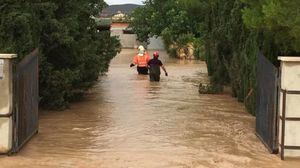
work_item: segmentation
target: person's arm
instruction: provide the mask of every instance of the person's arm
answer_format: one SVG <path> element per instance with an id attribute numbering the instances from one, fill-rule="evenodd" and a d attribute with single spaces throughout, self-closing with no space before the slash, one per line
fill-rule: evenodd
<path id="1" fill-rule="evenodd" d="M 162 68 L 165 73 L 166 76 L 168 76 L 168 74 L 165 67 L 164 67 L 163 63 L 159 60 L 159 64 L 161 68 Z"/>
<path id="2" fill-rule="evenodd" d="M 165 73 L 166 76 L 168 76 L 168 74 L 165 67 L 163 66 L 165 65 L 161 65 L 161 67 Z"/>
<path id="3" fill-rule="evenodd" d="M 131 62 L 130 67 L 132 67 L 138 64 L 138 60 L 137 56 L 135 56 L 132 63 Z"/>

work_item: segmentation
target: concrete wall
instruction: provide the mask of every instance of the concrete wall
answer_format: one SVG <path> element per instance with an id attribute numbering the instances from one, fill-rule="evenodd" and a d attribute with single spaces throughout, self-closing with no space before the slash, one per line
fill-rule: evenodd
<path id="1" fill-rule="evenodd" d="M 288 91 L 300 91 L 300 57 L 296 58 L 286 57 L 281 57 L 280 60 L 282 61 L 281 66 L 281 88 Z M 300 146 L 300 121 L 294 121 L 286 120 L 285 123 L 284 146 Z M 285 110 L 286 114 L 286 118 L 300 118 L 300 94 L 286 94 L 286 106 Z M 300 157 L 300 150 L 288 149 L 284 149 L 284 156 L 291 157 Z M 280 96 L 280 104 L 279 108 L 280 116 L 283 116 L 283 94 L 281 91 Z M 279 126 L 279 143 L 282 144 L 281 137 L 282 139 L 282 119 L 280 119 Z"/>
<path id="2" fill-rule="evenodd" d="M 155 37 L 153 37 L 149 39 L 150 42 L 147 48 L 151 50 L 163 50 L 165 49 L 163 41 L 161 37 L 157 37 L 157 38 Z"/>
<path id="3" fill-rule="evenodd" d="M 138 41 L 137 40 L 137 35 L 135 34 L 123 34 L 123 29 L 127 28 L 122 26 L 120 27 L 112 27 L 111 30 L 111 36 L 118 36 L 120 40 L 122 47 L 122 48 L 135 49 L 142 44 Z M 164 49 L 164 45 L 162 40 L 161 37 L 155 38 L 154 37 L 149 39 L 150 40 L 150 44 L 147 47 L 147 49 L 156 50 L 162 50 Z"/>
<path id="4" fill-rule="evenodd" d="M 1 80 L 0 78 L 0 115 L 11 113 L 12 105 L 12 95 L 11 76 L 10 71 L 12 70 L 11 67 L 10 60 L 6 59 L 1 59 L 0 57 L 0 63 L 2 62 L 4 63 L 1 68 L 0 66 L 0 71 L 3 71 L 3 76 Z"/>
<path id="5" fill-rule="evenodd" d="M 0 54 L 0 107 L 0 153 L 6 153 L 10 151 L 12 147 L 12 118 L 8 115 L 12 114 L 13 110 L 13 99 L 12 101 L 13 91 L 12 87 L 13 82 L 12 73 L 13 73 L 12 68 L 12 59 L 17 56 L 16 55 L 8 54 Z"/>
<path id="6" fill-rule="evenodd" d="M 123 29 L 125 28 L 112 28 L 111 31 L 111 36 L 118 36 L 120 40 L 122 47 L 123 48 L 137 48 L 139 44 L 137 40 L 136 41 L 137 37 L 135 34 L 123 34 Z"/>
<path id="7" fill-rule="evenodd" d="M 6 118 L 0 118 L 0 153 L 7 153 L 11 150 L 12 146 L 12 117 L 8 117 Z"/>

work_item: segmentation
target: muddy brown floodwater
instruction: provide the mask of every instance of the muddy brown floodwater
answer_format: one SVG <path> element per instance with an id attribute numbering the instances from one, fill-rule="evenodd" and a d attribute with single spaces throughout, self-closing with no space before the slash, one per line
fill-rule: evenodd
<path id="1" fill-rule="evenodd" d="M 71 167 L 94 168 L 157 168 L 172 167 L 224 168 L 300 168 L 299 160 L 289 160 L 282 162 L 278 156 L 269 154 L 263 145 L 254 134 L 255 118 L 248 114 L 243 106 L 228 94 L 214 95 L 199 95 L 197 91 L 199 81 L 207 81 L 205 63 L 198 61 L 186 61 L 167 58 L 166 53 L 161 51 L 162 58 L 169 72 L 169 77 L 162 76 L 162 81 L 158 83 L 149 83 L 147 76 L 138 76 L 134 68 L 128 68 L 135 50 L 123 50 L 112 62 L 109 72 L 88 94 L 84 101 L 72 104 L 70 109 L 63 112 L 47 112 L 43 111 L 40 117 L 40 132 L 17 155 L 10 157 L 0 156 L 0 167 L 9 168 Z"/>

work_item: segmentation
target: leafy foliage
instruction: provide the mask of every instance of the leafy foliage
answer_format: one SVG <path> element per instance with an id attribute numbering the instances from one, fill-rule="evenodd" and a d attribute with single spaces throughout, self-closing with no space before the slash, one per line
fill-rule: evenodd
<path id="1" fill-rule="evenodd" d="M 255 3 L 250 0 L 243 0 L 246 6 L 243 10 L 243 18 L 245 23 L 249 28 L 254 29 L 265 32 L 274 36 L 272 40 L 282 54 L 298 54 L 300 50 L 300 13 L 299 11 L 300 1 L 296 0 L 284 1 L 286 0 L 260 0 Z"/>
<path id="2" fill-rule="evenodd" d="M 0 52 L 13 52 L 18 54 L 20 59 L 35 48 L 39 47 L 41 52 L 40 63 L 40 87 L 41 105 L 48 108 L 65 109 L 70 101 L 80 98 L 87 89 L 91 87 L 98 78 L 99 74 L 103 73 L 107 71 L 110 60 L 119 52 L 120 46 L 118 39 L 111 37 L 109 32 L 97 32 L 95 21 L 90 17 L 98 15 L 102 8 L 106 5 L 103 0 L 79 0 L 75 1 L 69 0 L 60 1 L 56 0 L 29 0 L 25 1 L 13 0 L 4 0 L 0 2 L 1 15 L 0 20 Z"/>
<path id="3" fill-rule="evenodd" d="M 148 12 L 142 13 L 136 18 L 146 18 L 143 24 L 147 25 L 147 30 L 143 35 L 143 39 L 155 35 L 162 35 L 168 47 L 172 48 L 172 44 L 182 44 L 187 43 L 185 35 L 194 36 L 187 41 L 197 43 L 196 53 L 203 52 L 207 65 L 209 74 L 213 85 L 230 85 L 234 95 L 240 101 L 244 102 L 250 113 L 255 114 L 256 80 L 256 59 L 259 51 L 261 51 L 275 64 L 277 64 L 277 56 L 280 54 L 298 55 L 300 51 L 299 43 L 300 37 L 300 15 L 299 11 L 300 1 L 296 0 L 226 0 L 178 0 L 174 1 L 170 0 L 147 0 L 143 9 Z M 139 22 L 132 22 L 133 27 L 141 26 Z M 135 29 L 138 35 L 141 29 Z"/>
<path id="4" fill-rule="evenodd" d="M 182 41 L 184 33 L 188 37 L 191 33 L 193 28 L 193 24 L 189 22 L 190 20 L 187 14 L 187 11 L 181 9 L 177 1 L 163 0 L 160 1 L 156 0 L 153 1 L 149 0 L 144 2 L 146 5 L 135 10 L 132 15 L 134 19 L 131 25 L 134 31 L 138 36 L 139 41 L 148 42 L 149 37 L 154 36 L 162 36 L 167 50 L 171 54 L 176 52 L 173 47 L 178 46 L 176 47 L 187 45 L 186 41 Z"/>

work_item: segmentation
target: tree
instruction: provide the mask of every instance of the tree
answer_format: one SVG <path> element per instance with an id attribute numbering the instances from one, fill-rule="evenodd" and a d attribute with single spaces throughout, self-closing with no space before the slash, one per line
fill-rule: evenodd
<path id="1" fill-rule="evenodd" d="M 48 108 L 63 109 L 67 107 L 70 101 L 81 98 L 84 92 L 88 89 L 97 81 L 99 74 L 106 72 L 110 61 L 120 50 L 120 45 L 118 40 L 110 35 L 109 31 L 103 32 L 97 32 L 97 28 L 94 21 L 91 16 L 98 15 L 105 5 L 104 0 L 80 0 L 76 1 L 68 0 L 63 1 L 53 0 L 31 0 L 27 1 L 5 0 L 0 5 L 1 8 L 5 9 L 1 14 L 1 21 L 0 36 L 1 42 L 6 41 L 6 43 L 0 43 L 0 48 L 2 52 L 14 52 L 18 54 L 20 58 L 27 54 L 35 48 L 39 47 L 41 52 L 40 61 L 40 89 L 41 105 Z"/>
<path id="2" fill-rule="evenodd" d="M 252 0 L 242 0 L 247 5 L 243 10 L 243 18 L 244 22 L 249 28 L 264 32 L 268 34 L 272 34 L 274 43 L 275 43 L 281 54 L 299 54 L 300 50 L 300 15 L 299 11 L 300 1 L 296 0 L 284 1 L 286 0 L 260 0 L 254 4 Z"/>
<path id="3" fill-rule="evenodd" d="M 233 96 L 237 97 L 239 101 L 244 102 L 250 113 L 255 114 L 256 80 L 256 60 L 259 50 L 276 65 L 278 66 L 277 55 L 300 55 L 300 14 L 299 12 L 300 0 L 255 0 L 178 0 L 174 1 L 168 0 L 161 1 L 157 0 L 147 0 L 143 9 L 150 12 L 139 14 L 139 18 L 146 18 L 147 31 L 143 33 L 144 38 L 148 35 L 162 35 L 167 47 L 183 41 L 199 41 L 204 45 L 204 49 L 209 74 L 213 84 L 220 84 L 232 86 Z M 140 22 L 133 22 L 133 27 L 139 26 Z M 195 38 L 186 38 L 186 35 L 191 36 Z M 137 33 L 142 29 L 136 29 Z"/>

